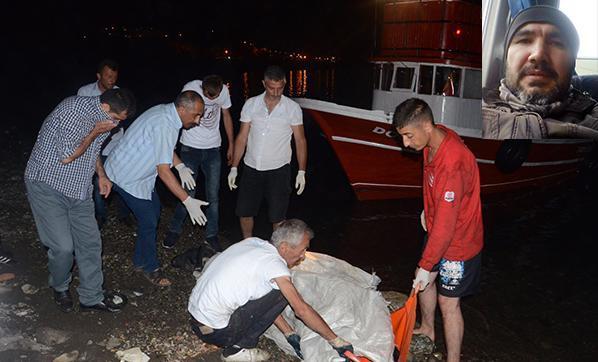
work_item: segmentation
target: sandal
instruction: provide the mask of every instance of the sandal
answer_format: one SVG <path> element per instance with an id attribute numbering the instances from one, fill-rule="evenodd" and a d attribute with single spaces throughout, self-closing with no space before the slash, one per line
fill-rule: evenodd
<path id="1" fill-rule="evenodd" d="M 171 285 L 172 284 L 170 280 L 169 280 L 165 277 L 160 269 L 158 269 L 150 273 L 144 272 L 143 275 L 149 282 L 159 287 L 167 287 Z"/>

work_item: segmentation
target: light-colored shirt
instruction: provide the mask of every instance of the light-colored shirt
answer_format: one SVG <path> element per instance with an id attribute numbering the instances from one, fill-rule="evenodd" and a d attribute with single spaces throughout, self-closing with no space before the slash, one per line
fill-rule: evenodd
<path id="1" fill-rule="evenodd" d="M 192 291 L 188 305 L 188 310 L 194 318 L 205 325 L 218 329 L 226 327 L 233 312 L 249 301 L 259 299 L 274 289 L 279 289 L 274 279 L 280 277 L 286 276 L 290 277 L 290 272 L 285 261 L 280 255 L 275 247 L 267 241 L 253 237 L 232 245 L 208 263 Z"/>
<path id="2" fill-rule="evenodd" d="M 92 97 L 99 96 L 103 93 L 102 92 L 99 87 L 98 81 L 80 87 L 77 93 L 78 96 Z M 108 156 L 111 151 L 118 143 L 124 134 L 124 129 L 120 126 L 118 130 L 113 134 L 107 144 L 103 148 L 101 152 L 102 156 Z M 115 85 L 114 89 L 120 88 Z"/>
<path id="3" fill-rule="evenodd" d="M 204 95 L 201 80 L 196 80 L 186 83 L 182 91 L 192 90 L 196 92 L 201 96 L 205 103 L 204 112 L 199 125 L 188 130 L 183 130 L 181 138 L 181 144 L 198 149 L 206 149 L 220 147 L 221 143 L 220 125 L 221 109 L 228 109 L 232 105 L 228 88 L 225 84 L 218 97 L 212 100 Z"/>
<path id="4" fill-rule="evenodd" d="M 100 90 L 98 81 L 95 82 L 91 83 L 83 86 L 78 89 L 77 94 L 79 96 L 84 96 L 89 97 L 98 96 L 104 93 Z M 115 89 L 119 88 L 119 87 L 115 85 L 114 87 Z"/>
<path id="5" fill-rule="evenodd" d="M 112 118 L 100 107 L 99 97 L 83 97 L 73 96 L 65 99 L 47 116 L 40 130 L 25 170 L 25 179 L 43 182 L 68 197 L 83 200 L 90 198 L 93 190 L 92 179 L 101 146 L 109 133 L 106 132 L 100 135 L 92 142 L 84 153 L 72 162 L 64 165 L 61 161 L 73 154 L 82 141 L 93 129 L 97 122 Z"/>
<path id="6" fill-rule="evenodd" d="M 264 99 L 265 93 L 248 99 L 242 108 L 240 122 L 251 122 L 244 163 L 249 166 L 260 171 L 277 169 L 291 162 L 292 153 L 291 144 L 292 130 L 291 126 L 302 125 L 302 111 L 298 104 L 286 96 L 282 95 L 280 100 L 270 114 Z"/>
<path id="7" fill-rule="evenodd" d="M 105 168 L 108 178 L 128 193 L 137 198 L 151 201 L 151 195 L 154 188 L 158 165 L 163 164 L 171 165 L 173 161 L 173 153 L 182 123 L 173 103 L 154 106 L 139 116 L 128 129 L 122 139 L 107 158 Z"/>

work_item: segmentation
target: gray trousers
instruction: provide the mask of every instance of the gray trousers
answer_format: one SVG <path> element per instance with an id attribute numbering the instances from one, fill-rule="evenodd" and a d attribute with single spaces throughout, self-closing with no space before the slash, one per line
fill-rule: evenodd
<path id="1" fill-rule="evenodd" d="M 40 239 L 47 248 L 49 276 L 49 285 L 56 291 L 63 291 L 67 290 L 72 279 L 71 269 L 76 258 L 79 271 L 79 286 L 77 290 L 80 302 L 85 305 L 94 305 L 103 300 L 103 281 L 101 253 L 102 247 L 100 233 L 94 215 L 94 204 L 92 198 L 84 200 L 70 198 L 55 190 L 45 183 L 36 181 L 26 180 L 27 195 L 33 214 Z"/>

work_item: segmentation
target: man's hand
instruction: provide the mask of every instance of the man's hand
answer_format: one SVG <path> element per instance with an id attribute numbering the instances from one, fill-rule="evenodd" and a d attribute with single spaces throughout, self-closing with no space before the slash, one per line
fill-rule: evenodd
<path id="1" fill-rule="evenodd" d="M 96 123 L 93 130 L 92 129 L 92 133 L 96 135 L 96 136 L 106 132 L 110 131 L 117 126 L 118 123 L 115 122 L 111 120 L 105 120 Z"/>
<path id="2" fill-rule="evenodd" d="M 107 177 L 99 176 L 98 179 L 98 185 L 100 193 L 101 196 L 102 194 L 104 198 L 108 198 L 109 195 L 113 184 L 112 183 Z"/>
<path id="3" fill-rule="evenodd" d="M 303 360 L 303 356 L 301 351 L 300 342 L 300 337 L 299 335 L 295 333 L 291 333 L 291 334 L 285 336 L 288 342 L 293 348 L 294 349 L 296 354 L 299 358 Z"/>
<path id="4" fill-rule="evenodd" d="M 231 191 L 236 188 L 237 188 L 236 182 L 237 172 L 237 167 L 231 167 L 230 171 L 228 175 L 228 182 L 229 188 Z"/>
<path id="5" fill-rule="evenodd" d="M 205 215 L 201 209 L 201 207 L 210 204 L 204 201 L 193 198 L 189 196 L 183 202 L 183 203 L 187 210 L 193 224 L 197 223 L 200 225 L 205 225 L 207 219 Z"/>
<path id="6" fill-rule="evenodd" d="M 297 174 L 296 179 L 295 188 L 298 189 L 297 194 L 297 195 L 301 195 L 304 190 L 306 182 L 305 177 L 305 171 L 303 170 L 299 170 Z"/>
<path id="7" fill-rule="evenodd" d="M 423 229 L 427 232 L 427 229 L 425 215 L 425 210 L 422 210 L 421 214 L 420 215 L 420 221 Z"/>
<path id="8" fill-rule="evenodd" d="M 430 272 L 422 268 L 418 268 L 416 271 L 416 276 L 413 282 L 412 288 L 417 289 L 420 291 L 422 291 L 426 288 L 430 281 Z"/>
<path id="9" fill-rule="evenodd" d="M 183 163 L 180 163 L 175 166 L 179 174 L 181 180 L 181 184 L 183 188 L 187 188 L 188 190 L 192 190 L 195 188 L 196 184 L 195 180 L 193 176 L 194 172 L 188 167 Z"/>
<path id="10" fill-rule="evenodd" d="M 344 353 L 347 351 L 354 352 L 353 346 L 351 344 L 340 337 L 338 337 L 338 336 L 334 339 L 327 342 L 338 352 L 341 357 L 345 357 Z"/>

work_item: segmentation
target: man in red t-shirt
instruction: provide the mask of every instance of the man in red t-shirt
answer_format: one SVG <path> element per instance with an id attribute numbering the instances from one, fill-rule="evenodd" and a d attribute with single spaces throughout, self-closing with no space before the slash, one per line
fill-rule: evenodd
<path id="1" fill-rule="evenodd" d="M 483 244 L 483 229 L 481 209 L 479 173 L 475 157 L 455 132 L 441 125 L 435 125 L 430 107 L 420 99 L 412 98 L 402 103 L 396 108 L 393 119 L 393 126 L 402 137 L 404 146 L 423 152 L 424 160 L 423 182 L 424 210 L 422 214 L 422 225 L 428 233 L 421 258 L 419 262 L 413 286 L 421 291 L 419 301 L 422 314 L 421 326 L 413 333 L 429 337 L 434 342 L 434 317 L 437 302 L 442 312 L 448 362 L 459 361 L 464 328 L 459 298 L 475 293 L 479 284 L 481 261 L 481 251 Z M 437 281 L 437 288 L 426 286 Z"/>

